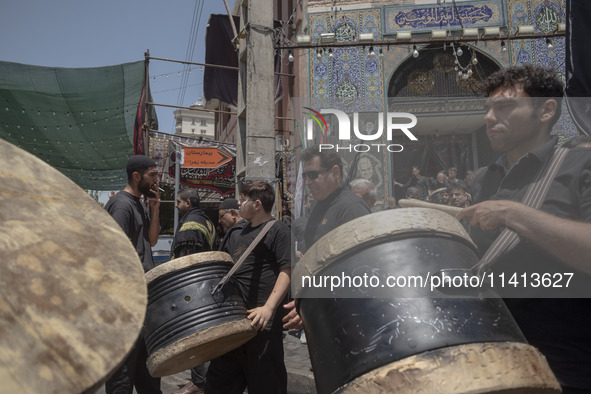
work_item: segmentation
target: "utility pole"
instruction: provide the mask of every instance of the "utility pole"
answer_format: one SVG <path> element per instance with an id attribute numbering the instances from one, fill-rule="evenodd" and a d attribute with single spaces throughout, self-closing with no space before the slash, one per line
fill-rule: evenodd
<path id="1" fill-rule="evenodd" d="M 264 180 L 276 185 L 275 170 L 274 76 L 273 8 L 273 3 L 266 0 L 251 0 L 242 2 L 240 19 L 239 66 L 238 109 L 238 123 L 239 137 L 237 143 L 237 177 L 238 181 Z"/>

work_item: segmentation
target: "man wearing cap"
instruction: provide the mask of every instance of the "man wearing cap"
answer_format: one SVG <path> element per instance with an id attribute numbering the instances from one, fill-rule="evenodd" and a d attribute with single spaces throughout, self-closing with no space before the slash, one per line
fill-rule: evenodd
<path id="1" fill-rule="evenodd" d="M 234 226 L 238 223 L 243 222 L 243 226 L 247 223 L 241 216 L 239 212 L 239 208 L 237 199 L 232 198 L 228 198 L 223 200 L 218 209 L 219 217 L 219 223 L 221 224 L 225 234 L 227 235 Z"/>
<path id="2" fill-rule="evenodd" d="M 105 208 L 122 229 L 135 247 L 145 272 L 154 268 L 151 246 L 156 245 L 160 229 L 159 216 L 160 200 L 158 184 L 159 176 L 155 163 L 151 158 L 141 155 L 136 155 L 129 158 L 126 169 L 128 178 L 128 183 L 125 188 L 110 199 L 105 206 Z M 147 352 L 143 336 L 141 336 L 123 364 L 105 383 L 106 393 L 131 393 L 135 385 L 138 394 L 151 393 L 161 393 L 160 386 L 160 378 L 153 378 L 149 373 L 146 366 Z M 143 194 L 148 203 L 148 210 L 140 198 Z"/>

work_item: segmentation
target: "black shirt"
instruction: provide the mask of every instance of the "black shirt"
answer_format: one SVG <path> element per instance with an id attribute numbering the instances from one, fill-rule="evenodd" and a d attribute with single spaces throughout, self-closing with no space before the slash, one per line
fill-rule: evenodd
<path id="1" fill-rule="evenodd" d="M 371 213 L 366 203 L 359 197 L 346 187 L 341 187 L 336 190 L 325 199 L 317 201 L 311 212 L 306 225 L 305 238 L 305 246 L 308 248 L 313 245 L 316 241 L 329 232 L 339 226 L 349 221 L 367 214 Z"/>
<path id="2" fill-rule="evenodd" d="M 429 185 L 430 187 L 428 178 L 420 175 L 417 179 L 417 177 L 411 175 L 410 179 L 403 186 L 406 190 L 410 187 L 415 187 L 419 189 L 421 194 L 420 199 L 425 201 L 428 199 Z"/>
<path id="3" fill-rule="evenodd" d="M 139 198 L 125 191 L 120 191 L 106 203 L 105 208 L 122 229 L 136 249 L 143 266 L 145 273 L 155 266 L 153 260 L 151 247 L 149 239 L 149 229 L 150 219 L 146 208 Z"/>
<path id="4" fill-rule="evenodd" d="M 177 229 L 171 248 L 171 259 L 177 258 L 195 253 L 214 250 L 218 248 L 215 227 L 206 214 L 199 208 L 193 208 L 180 219 Z"/>
<path id="5" fill-rule="evenodd" d="M 264 305 L 271 294 L 280 271 L 291 267 L 291 258 L 290 247 L 291 239 L 289 226 L 280 221 L 276 221 L 265 236 L 248 256 L 233 277 L 237 283 L 248 309 Z M 247 221 L 246 224 L 239 233 L 234 231 L 229 232 L 223 242 L 223 250 L 230 254 L 235 262 L 237 261 L 263 228 L 266 222 L 254 228 Z M 265 330 L 282 331 L 282 319 L 284 314 L 276 312 Z M 279 312 L 284 311 L 280 304 L 278 308 Z M 231 230 L 236 227 L 237 223 Z"/>
<path id="6" fill-rule="evenodd" d="M 506 303 L 528 341 L 542 351 L 561 384 L 572 387 L 591 389 L 591 339 L 587 330 L 591 325 L 591 300 L 587 298 L 504 298 Z M 559 217 L 589 222 L 591 218 L 591 149 L 575 148 L 570 150 L 551 185 L 542 205 L 541 210 Z M 521 201 L 529 185 L 535 178 L 538 171 L 551 157 L 557 138 L 553 138 L 524 156 L 509 171 L 505 169 L 506 159 L 504 155 L 477 176 L 472 187 L 474 203 L 490 200 L 504 200 Z M 591 283 L 589 275 L 579 272 L 523 238 L 514 249 L 500 258 L 493 268 L 494 272 L 552 272 L 574 272 L 573 280 L 587 287 Z M 470 234 L 482 254 L 487 250 L 497 234 L 470 227 Z M 521 297 L 539 297 L 548 294 L 549 289 L 532 289 L 531 293 L 521 287 Z M 590 259 L 589 255 L 581 258 Z"/>

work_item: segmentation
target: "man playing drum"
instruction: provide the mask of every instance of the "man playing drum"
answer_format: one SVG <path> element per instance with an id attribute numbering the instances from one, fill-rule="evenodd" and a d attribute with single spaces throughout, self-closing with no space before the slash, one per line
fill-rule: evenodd
<path id="1" fill-rule="evenodd" d="M 270 220 L 274 223 L 233 276 L 248 308 L 248 319 L 252 319 L 252 326 L 259 331 L 256 336 L 240 347 L 211 361 L 206 378 L 205 393 L 231 393 L 242 394 L 247 387 L 249 393 L 287 393 L 287 374 L 284 362 L 281 304 L 287 293 L 290 284 L 291 266 L 291 253 L 290 249 L 291 237 L 289 227 L 281 221 L 275 221 L 270 214 L 275 200 L 275 191 L 269 183 L 262 181 L 257 181 L 242 186 L 239 203 L 241 216 L 249 222 L 240 232 L 238 236 L 232 236 L 225 244 L 224 249 L 236 262 Z"/>
<path id="2" fill-rule="evenodd" d="M 483 90 L 488 97 L 485 113 L 486 129 L 492 148 L 503 153 L 497 161 L 478 174 L 472 186 L 473 205 L 460 212 L 457 218 L 470 220 L 470 236 L 484 253 L 502 228 L 509 228 L 519 235 L 521 243 L 500 257 L 492 267 L 495 272 L 522 272 L 537 275 L 552 271 L 573 274 L 572 283 L 582 282 L 587 289 L 591 271 L 591 176 L 591 151 L 587 148 L 574 148 L 569 150 L 551 183 L 540 209 L 531 208 L 521 202 L 540 169 L 551 160 L 558 138 L 550 134 L 560 115 L 563 92 L 563 84 L 556 72 L 538 66 L 526 65 L 500 71 L 492 75 L 485 81 Z M 516 296 L 529 298 L 505 298 L 505 302 L 529 343 L 537 347 L 546 357 L 565 393 L 587 392 L 591 391 L 591 341 L 588 328 L 591 324 L 590 301 L 582 291 L 576 298 L 545 298 L 550 291 L 561 291 L 569 297 L 573 294 L 562 283 L 563 289 L 533 288 L 522 282 Z"/>

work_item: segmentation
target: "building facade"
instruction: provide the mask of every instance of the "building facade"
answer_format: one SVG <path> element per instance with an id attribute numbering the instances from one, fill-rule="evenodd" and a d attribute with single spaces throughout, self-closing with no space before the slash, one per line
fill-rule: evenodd
<path id="1" fill-rule="evenodd" d="M 413 141 L 400 132 L 387 139 L 385 132 L 371 143 L 384 145 L 382 149 L 368 148 L 369 143 L 340 146 L 350 178 L 368 177 L 365 168 L 373 168 L 371 179 L 378 187 L 380 203 L 400 191 L 393 182 L 409 179 L 411 166 L 418 166 L 424 175 L 433 176 L 439 171 L 454 166 L 458 168 L 460 177 L 490 162 L 495 153 L 490 150 L 483 121 L 483 101 L 479 89 L 480 82 L 496 70 L 510 66 L 531 63 L 550 67 L 565 75 L 565 35 L 556 36 L 556 32 L 565 22 L 565 2 L 561 0 L 473 0 L 469 1 L 413 0 L 386 2 L 349 1 L 339 2 L 309 0 L 298 35 L 304 35 L 321 47 L 296 49 L 299 75 L 305 75 L 306 87 L 301 87 L 300 108 L 308 107 L 318 111 L 333 109 L 344 112 L 362 133 L 371 134 L 387 123 L 386 115 L 391 112 L 414 113 L 418 121 L 412 132 L 418 141 Z M 304 140 L 293 145 L 337 141 L 334 116 L 327 115 L 328 131 L 314 131 L 311 141 L 303 132 Z M 564 115 L 555 128 L 555 132 L 567 138 L 577 132 L 564 108 Z M 301 111 L 298 127 L 305 130 L 311 114 Z M 535 39 L 519 37 L 525 26 Z M 394 144 L 399 148 L 389 150 L 385 148 Z"/>
<path id="2" fill-rule="evenodd" d="M 176 123 L 175 130 L 175 134 L 185 136 L 214 140 L 215 136 L 215 114 L 204 109 L 203 105 L 195 104 L 188 109 L 180 109 L 174 111 L 174 116 Z"/>

